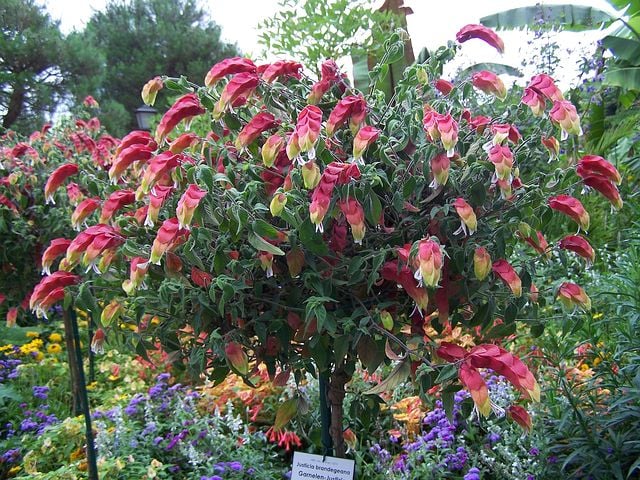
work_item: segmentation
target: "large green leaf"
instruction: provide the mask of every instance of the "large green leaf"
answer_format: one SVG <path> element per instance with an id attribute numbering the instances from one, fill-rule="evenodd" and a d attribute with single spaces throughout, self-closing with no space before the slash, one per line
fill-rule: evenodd
<path id="1" fill-rule="evenodd" d="M 632 39 L 608 35 L 602 41 L 603 45 L 610 50 L 617 58 L 631 62 L 632 65 L 640 65 L 640 41 Z"/>
<path id="2" fill-rule="evenodd" d="M 546 23 L 562 25 L 564 30 L 577 31 L 592 30 L 611 23 L 616 19 L 604 11 L 591 7 L 567 4 L 565 5 L 538 5 L 511 9 L 481 18 L 480 22 L 484 25 L 495 29 L 521 29 L 536 26 L 542 20 Z"/>
<path id="3" fill-rule="evenodd" d="M 480 71 L 485 70 L 489 71 L 498 75 L 505 74 L 518 77 L 522 77 L 523 73 L 518 69 L 505 64 L 488 62 L 478 63 L 470 66 L 460 72 L 458 76 L 459 79 L 464 79 L 474 73 Z"/>
<path id="4" fill-rule="evenodd" d="M 617 68 L 612 68 L 605 72 L 604 83 L 611 86 L 617 86 L 622 87 L 628 90 L 640 90 L 640 66 L 631 66 L 633 67 Z"/>
<path id="5" fill-rule="evenodd" d="M 608 0 L 608 3 L 612 5 L 616 10 L 624 11 L 626 15 L 632 16 L 640 12 L 640 0 Z"/>

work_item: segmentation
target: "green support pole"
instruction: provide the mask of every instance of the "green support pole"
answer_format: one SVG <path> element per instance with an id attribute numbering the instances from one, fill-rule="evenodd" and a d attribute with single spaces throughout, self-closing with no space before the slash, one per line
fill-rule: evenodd
<path id="1" fill-rule="evenodd" d="M 64 312 L 70 320 L 73 332 L 74 342 L 74 346 L 78 367 L 78 371 L 79 391 L 82 402 L 82 408 L 85 419 L 86 437 L 86 451 L 88 467 L 88 480 L 99 480 L 96 456 L 91 420 L 90 410 L 84 372 L 81 346 L 76 314 L 72 308 Z"/>
<path id="2" fill-rule="evenodd" d="M 330 406 L 328 402 L 329 376 L 328 372 L 321 372 L 319 375 L 319 393 L 320 407 L 321 429 L 321 440 L 323 448 L 323 455 L 330 456 L 333 454 L 333 445 L 330 432 L 331 416 Z"/>

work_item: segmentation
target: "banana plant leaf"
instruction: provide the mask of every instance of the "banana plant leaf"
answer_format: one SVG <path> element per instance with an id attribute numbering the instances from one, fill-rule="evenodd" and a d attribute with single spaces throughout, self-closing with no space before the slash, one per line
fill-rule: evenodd
<path id="1" fill-rule="evenodd" d="M 500 30 L 507 29 L 521 29 L 537 25 L 539 21 L 561 25 L 565 31 L 581 31 L 597 29 L 603 26 L 609 26 L 616 18 L 601 10 L 592 7 L 567 4 L 565 5 L 538 5 L 511 9 L 481 18 L 480 22 L 485 26 Z"/>
<path id="2" fill-rule="evenodd" d="M 625 38 L 608 35 L 602 41 L 603 45 L 613 53 L 615 57 L 621 60 L 625 60 L 629 62 L 633 65 L 640 65 L 640 41 L 629 38 Z"/>
<path id="3" fill-rule="evenodd" d="M 615 9 L 620 11 L 625 10 L 625 14 L 630 16 L 634 16 L 635 14 L 640 13 L 640 0 L 608 0 L 608 3 L 612 5 Z"/>
<path id="4" fill-rule="evenodd" d="M 628 90 L 640 90 L 640 66 L 632 66 L 628 67 L 617 68 L 615 67 L 611 68 L 605 72 L 604 83 L 611 86 L 618 86 Z"/>
<path id="5" fill-rule="evenodd" d="M 476 72 L 486 70 L 498 75 L 503 74 L 509 75 L 517 77 L 522 77 L 523 73 L 518 69 L 509 65 L 498 63 L 484 62 L 486 63 L 477 63 L 466 68 L 459 73 L 457 77 L 459 79 L 464 79 Z"/>

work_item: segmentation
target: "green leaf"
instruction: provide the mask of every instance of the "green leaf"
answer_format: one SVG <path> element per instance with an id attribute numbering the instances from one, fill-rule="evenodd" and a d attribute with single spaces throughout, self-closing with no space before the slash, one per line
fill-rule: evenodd
<path id="1" fill-rule="evenodd" d="M 16 402 L 20 402 L 23 400 L 21 395 L 8 385 L 0 384 L 0 400 L 7 399 L 12 400 Z"/>
<path id="2" fill-rule="evenodd" d="M 441 395 L 442 404 L 449 421 L 453 422 L 453 410 L 454 404 L 455 392 L 449 391 L 443 391 Z"/>
<path id="3" fill-rule="evenodd" d="M 91 292 L 89 285 L 85 284 L 81 284 L 78 295 L 76 299 L 76 304 L 80 309 L 84 310 L 93 314 L 99 311 L 95 298 Z"/>
<path id="4" fill-rule="evenodd" d="M 336 338 L 334 342 L 334 356 L 335 362 L 337 366 L 341 366 L 348 351 L 350 340 L 349 335 L 343 335 Z"/>
<path id="5" fill-rule="evenodd" d="M 592 7 L 569 4 L 559 5 L 539 5 L 511 9 L 481 18 L 480 23 L 488 27 L 500 30 L 511 29 L 522 29 L 526 27 L 536 27 L 541 20 L 548 24 L 561 25 L 564 30 L 573 31 L 580 31 L 597 29 L 612 22 L 616 18 L 603 11 Z"/>
<path id="6" fill-rule="evenodd" d="M 640 61 L 640 40 L 632 39 L 609 35 L 603 38 L 602 41 L 603 46 L 608 49 L 619 59 L 625 60 L 629 62 L 633 65 L 637 65 Z"/>
<path id="7" fill-rule="evenodd" d="M 248 242 L 255 248 L 260 251 L 264 251 L 276 255 L 285 255 L 285 253 L 279 248 L 271 244 L 261 237 L 252 232 L 250 232 L 248 236 Z"/>
<path id="8" fill-rule="evenodd" d="M 252 229 L 255 234 L 261 237 L 266 237 L 274 240 L 278 239 L 278 230 L 272 225 L 261 219 L 257 219 L 252 224 Z"/>
<path id="9" fill-rule="evenodd" d="M 384 393 L 384 392 L 392 390 L 406 379 L 409 375 L 411 369 L 409 359 L 406 359 L 398 364 L 386 379 L 381 382 L 363 394 L 367 395 Z"/>
<path id="10" fill-rule="evenodd" d="M 436 384 L 440 384 L 446 381 L 457 377 L 458 373 L 458 367 L 454 364 L 445 364 L 440 367 L 439 373 L 435 381 Z"/>
<path id="11" fill-rule="evenodd" d="M 606 70 L 603 83 L 607 85 L 621 87 L 625 89 L 640 90 L 640 67 L 627 67 L 625 68 L 613 68 Z"/>
<path id="12" fill-rule="evenodd" d="M 295 416 L 298 409 L 298 398 L 291 398 L 280 405 L 277 410 L 276 415 L 275 421 L 273 426 L 274 430 L 279 431 Z"/>
<path id="13" fill-rule="evenodd" d="M 506 64 L 487 62 L 483 62 L 472 65 L 463 70 L 458 74 L 457 79 L 463 80 L 472 75 L 473 73 L 486 70 L 498 75 L 504 74 L 522 78 L 523 74 L 519 69 Z"/>
<path id="14" fill-rule="evenodd" d="M 327 246 L 322 239 L 322 235 L 316 232 L 314 224 L 307 218 L 300 226 L 298 232 L 300 241 L 305 248 L 316 255 L 321 256 L 327 255 L 329 251 Z"/>

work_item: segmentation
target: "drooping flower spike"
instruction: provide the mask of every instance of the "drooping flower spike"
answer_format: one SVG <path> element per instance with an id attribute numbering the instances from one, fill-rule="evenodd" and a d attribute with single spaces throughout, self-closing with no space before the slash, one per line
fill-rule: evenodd
<path id="1" fill-rule="evenodd" d="M 51 307 L 64 298 L 64 288 L 79 283 L 80 276 L 64 271 L 57 271 L 52 274 L 43 278 L 34 288 L 29 300 L 29 306 L 31 310 L 35 312 L 38 317 L 46 317 L 47 312 Z"/>
<path id="2" fill-rule="evenodd" d="M 109 178 L 113 184 L 116 184 L 127 168 L 135 162 L 138 161 L 145 163 L 154 156 L 155 146 L 151 145 L 138 144 L 134 144 L 120 151 L 116 158 L 113 162 L 109 170 Z"/>
<path id="3" fill-rule="evenodd" d="M 505 86 L 501 79 L 495 73 L 485 70 L 483 70 L 472 74 L 472 82 L 473 86 L 487 94 L 493 95 L 501 100 L 505 99 L 507 95 L 507 91 Z"/>
<path id="4" fill-rule="evenodd" d="M 591 300 L 582 288 L 576 284 L 571 282 L 564 282 L 559 286 L 557 297 L 566 309 L 573 310 L 576 306 L 587 312 L 591 310 Z"/>
<path id="5" fill-rule="evenodd" d="M 569 235 L 561 239 L 559 243 L 559 248 L 567 250 L 572 251 L 592 263 L 595 259 L 595 252 L 590 244 L 584 237 L 577 235 Z"/>
<path id="6" fill-rule="evenodd" d="M 178 220 L 179 229 L 189 229 L 195 211 L 201 200 L 208 194 L 207 190 L 201 189 L 197 184 L 190 184 L 178 202 L 176 213 L 176 216 Z"/>
<path id="7" fill-rule="evenodd" d="M 149 202 L 144 221 L 145 226 L 153 227 L 156 221 L 158 220 L 159 212 L 163 204 L 173 191 L 173 187 L 171 186 L 156 185 L 151 190 L 149 197 Z"/>
<path id="8" fill-rule="evenodd" d="M 345 200 L 339 202 L 338 206 L 347 219 L 347 221 L 351 227 L 353 237 L 356 244 L 361 244 L 366 232 L 365 217 L 363 207 L 355 198 L 350 197 Z"/>
<path id="9" fill-rule="evenodd" d="M 601 194 L 618 210 L 622 208 L 623 202 L 617 187 L 608 179 L 599 175 L 594 175 L 590 176 L 583 177 L 583 183 L 588 187 L 590 187 L 597 191 Z"/>
<path id="10" fill-rule="evenodd" d="M 450 167 L 450 158 L 443 152 L 438 154 L 430 160 L 430 166 L 432 177 L 432 181 L 428 187 L 435 189 L 442 185 L 444 185 L 448 182 Z"/>
<path id="11" fill-rule="evenodd" d="M 622 179 L 620 174 L 615 166 L 601 156 L 593 155 L 584 155 L 578 162 L 576 169 L 577 174 L 582 178 L 589 176 L 601 176 L 618 185 L 621 183 Z"/>
<path id="12" fill-rule="evenodd" d="M 522 293 L 522 287 L 521 280 L 511 265 L 504 259 L 500 259 L 493 262 L 492 267 L 494 274 L 504 282 L 510 289 L 515 297 L 520 297 Z"/>
<path id="13" fill-rule="evenodd" d="M 279 60 L 267 66 L 262 72 L 262 79 L 268 83 L 272 83 L 280 77 L 292 77 L 299 80 L 301 76 L 302 65 L 298 62 L 287 60 Z"/>
<path id="14" fill-rule="evenodd" d="M 73 228 L 78 231 L 81 229 L 81 225 L 85 220 L 91 214 L 100 207 L 100 198 L 87 198 L 78 204 L 71 216 L 71 223 Z"/>
<path id="15" fill-rule="evenodd" d="M 59 188 L 66 179 L 78 173 L 78 165 L 71 163 L 67 163 L 62 165 L 52 172 L 45 185 L 44 193 L 47 205 L 48 203 L 55 204 L 53 196 L 55 191 Z"/>
<path id="16" fill-rule="evenodd" d="M 135 202 L 135 192 L 126 188 L 125 190 L 118 190 L 110 194 L 106 201 L 104 203 L 102 207 L 99 223 L 108 223 L 113 217 L 116 212 L 125 206 Z"/>
<path id="17" fill-rule="evenodd" d="M 417 254 L 413 262 L 416 268 L 414 276 L 418 282 L 432 288 L 436 288 L 439 284 L 444 261 L 443 256 L 443 247 L 436 241 L 430 238 L 421 240 L 418 245 Z"/>
<path id="18" fill-rule="evenodd" d="M 71 243 L 71 240 L 66 239 L 62 238 L 53 239 L 47 248 L 42 255 L 41 263 L 42 269 L 43 274 L 50 275 L 51 273 L 50 269 L 52 265 L 56 258 L 65 254 L 67 249 Z"/>
<path id="19" fill-rule="evenodd" d="M 205 86 L 210 87 L 216 83 L 225 76 L 230 75 L 234 75 L 240 73 L 256 73 L 257 68 L 253 61 L 247 58 L 237 57 L 231 57 L 223 60 L 217 63 L 210 69 L 205 78 Z"/>
<path id="20" fill-rule="evenodd" d="M 494 48 L 500 53 L 504 53 L 504 43 L 500 37 L 491 29 L 479 24 L 468 24 L 458 31 L 456 35 L 456 39 L 459 43 L 463 43 L 471 39 L 478 39 L 482 40 Z"/>
<path id="21" fill-rule="evenodd" d="M 476 215 L 472 207 L 468 204 L 464 198 L 458 197 L 453 204 L 461 220 L 461 225 L 459 229 L 454 232 L 454 236 L 460 233 L 467 235 L 473 235 L 477 229 L 477 220 Z"/>
<path id="22" fill-rule="evenodd" d="M 365 120 L 367 105 L 365 99 L 360 96 L 348 96 L 341 99 L 336 105 L 332 111 L 326 124 L 326 133 L 331 138 L 337 129 L 342 127 L 348 121 L 350 121 L 350 129 L 357 131 Z"/>
<path id="23" fill-rule="evenodd" d="M 214 108 L 213 117 L 217 119 L 221 118 L 226 111 L 240 98 L 248 98 L 252 94 L 259 83 L 260 79 L 256 73 L 244 72 L 234 75 L 224 88 L 219 99 Z"/>
<path id="24" fill-rule="evenodd" d="M 122 288 L 128 295 L 132 295 L 138 289 L 147 289 L 146 285 L 144 284 L 144 280 L 149 268 L 149 260 L 141 257 L 135 257 L 131 259 L 130 268 L 130 277 L 122 283 Z"/>
<path id="25" fill-rule="evenodd" d="M 235 144 L 236 148 L 240 150 L 246 147 L 250 144 L 264 132 L 276 127 L 281 123 L 270 112 L 259 112 L 245 125 L 238 135 Z"/>
<path id="26" fill-rule="evenodd" d="M 161 77 L 157 76 L 147 82 L 143 87 L 141 92 L 141 96 L 143 101 L 146 105 L 153 106 L 155 102 L 157 94 L 163 87 L 163 82 Z"/>
<path id="27" fill-rule="evenodd" d="M 198 96 L 194 93 L 190 93 L 178 98 L 163 116 L 156 130 L 155 139 L 156 143 L 161 143 L 170 132 L 184 119 L 187 123 L 195 116 L 204 114 L 206 110 L 200 103 Z"/>
<path id="28" fill-rule="evenodd" d="M 562 194 L 548 199 L 548 205 L 553 209 L 561 212 L 568 216 L 578 224 L 582 230 L 587 231 L 590 224 L 590 218 L 588 213 L 580 201 L 571 196 Z"/>
<path id="29" fill-rule="evenodd" d="M 322 111 L 316 105 L 308 105 L 299 113 L 294 133 L 291 138 L 296 140 L 289 140 L 296 142 L 298 149 L 297 157 L 299 153 L 309 152 L 309 160 L 315 159 L 315 145 L 318 140 L 322 123 Z M 292 161 L 294 159 L 290 157 Z"/>
<path id="30" fill-rule="evenodd" d="M 380 130 L 374 127 L 370 126 L 363 126 L 354 137 L 353 146 L 353 156 L 356 161 L 360 160 L 363 156 L 364 152 L 370 145 L 376 141 L 380 134 Z"/>
<path id="31" fill-rule="evenodd" d="M 569 134 L 580 136 L 583 134 L 576 108 L 572 103 L 566 100 L 562 100 L 558 101 L 555 101 L 552 108 L 549 113 L 549 116 L 552 122 L 556 123 L 561 129 L 561 140 L 566 140 Z"/>
<path id="32" fill-rule="evenodd" d="M 421 287 L 414 277 L 413 272 L 406 266 L 399 267 L 398 260 L 384 263 L 381 273 L 382 278 L 402 287 L 414 301 L 419 312 L 425 312 L 428 306 L 428 294 L 425 288 Z"/>

